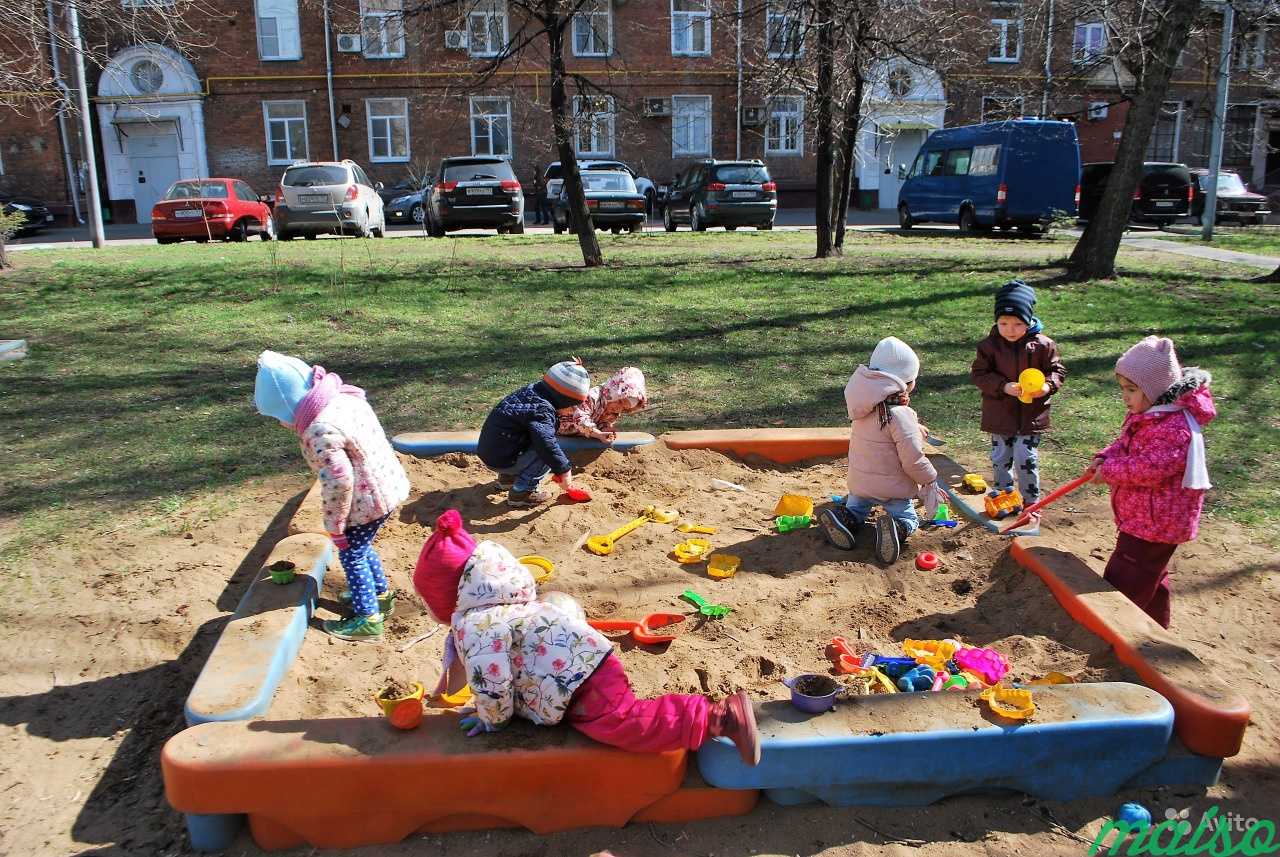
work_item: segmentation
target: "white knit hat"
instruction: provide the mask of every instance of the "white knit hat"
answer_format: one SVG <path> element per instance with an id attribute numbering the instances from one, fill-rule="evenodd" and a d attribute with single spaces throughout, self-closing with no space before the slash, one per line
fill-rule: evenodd
<path id="1" fill-rule="evenodd" d="M 582 401 L 586 399 L 590 390 L 590 376 L 580 360 L 576 358 L 572 360 L 559 362 L 548 369 L 543 379 L 552 389 L 564 396 L 575 401 Z"/>
<path id="2" fill-rule="evenodd" d="M 892 375 L 902 381 L 905 385 L 909 385 L 916 380 L 919 370 L 919 359 L 913 350 L 905 343 L 896 337 L 891 336 L 883 339 L 879 342 L 872 353 L 868 368 Z"/>
<path id="3" fill-rule="evenodd" d="M 1130 348 L 1117 360 L 1115 371 L 1138 386 L 1149 401 L 1154 402 L 1182 377 L 1182 371 L 1171 339 L 1151 336 L 1145 338 Z"/>

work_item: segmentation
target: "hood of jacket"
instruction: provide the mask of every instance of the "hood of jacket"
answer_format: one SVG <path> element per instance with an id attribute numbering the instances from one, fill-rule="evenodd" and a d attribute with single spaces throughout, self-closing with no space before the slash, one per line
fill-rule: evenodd
<path id="1" fill-rule="evenodd" d="M 864 417 L 874 411 L 877 405 L 892 394 L 905 392 L 907 388 L 905 383 L 894 375 L 869 368 L 865 365 L 860 365 L 847 383 L 844 392 L 849 420 L 855 421 Z"/>
<path id="2" fill-rule="evenodd" d="M 459 591 L 455 614 L 497 606 L 526 604 L 536 599 L 536 588 L 530 571 L 514 557 L 506 547 L 491 541 L 481 541 L 467 562 L 459 584 Z"/>

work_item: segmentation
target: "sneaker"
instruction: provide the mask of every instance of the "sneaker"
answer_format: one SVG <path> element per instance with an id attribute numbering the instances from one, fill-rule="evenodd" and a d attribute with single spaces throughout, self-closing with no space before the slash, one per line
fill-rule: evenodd
<path id="1" fill-rule="evenodd" d="M 384 632 L 383 614 L 375 614 L 371 616 L 354 616 L 344 620 L 326 620 L 322 622 L 322 630 L 329 635 L 342 640 L 351 641 L 374 641 L 381 640 Z"/>
<path id="2" fill-rule="evenodd" d="M 379 612 L 383 614 L 384 618 L 388 618 L 394 613 L 396 596 L 394 590 L 389 590 L 386 592 L 377 595 L 377 603 Z M 338 596 L 339 601 L 344 605 L 350 605 L 352 601 L 352 596 L 349 589 L 342 589 Z"/>
<path id="3" fill-rule="evenodd" d="M 761 756 L 760 737 L 752 705 L 746 691 L 741 690 L 726 699 L 713 704 L 709 716 L 709 731 L 712 736 L 727 737 L 737 748 L 744 764 L 754 766 L 759 763 Z"/>
<path id="4" fill-rule="evenodd" d="M 855 549 L 857 527 L 844 507 L 830 507 L 822 510 L 818 516 L 818 521 L 828 541 L 834 546 L 842 550 L 849 551 Z"/>
<path id="5" fill-rule="evenodd" d="M 890 516 L 882 513 L 876 522 L 875 556 L 883 565 L 890 565 L 898 560 L 900 553 L 900 528 L 896 521 Z"/>
<path id="6" fill-rule="evenodd" d="M 537 489 L 521 492 L 513 489 L 508 493 L 507 504 L 514 507 L 530 507 L 546 503 L 552 499 L 551 495 L 547 492 Z"/>

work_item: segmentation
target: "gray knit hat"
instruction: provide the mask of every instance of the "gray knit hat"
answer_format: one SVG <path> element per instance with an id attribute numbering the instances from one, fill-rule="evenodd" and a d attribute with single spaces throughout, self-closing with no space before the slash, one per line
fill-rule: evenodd
<path id="1" fill-rule="evenodd" d="M 544 375 L 543 381 L 556 392 L 576 402 L 581 402 L 587 398 L 590 388 L 590 376 L 580 360 L 575 358 L 569 361 L 562 361 L 550 367 Z"/>

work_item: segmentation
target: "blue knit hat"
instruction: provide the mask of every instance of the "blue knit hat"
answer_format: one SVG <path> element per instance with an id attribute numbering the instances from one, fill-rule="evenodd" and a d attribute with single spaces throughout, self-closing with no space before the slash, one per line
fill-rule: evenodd
<path id="1" fill-rule="evenodd" d="M 311 388 L 312 367 L 297 358 L 266 350 L 259 356 L 255 388 L 254 401 L 258 412 L 286 423 L 293 423 L 295 409 Z"/>
<path id="2" fill-rule="evenodd" d="M 1028 325 L 1033 325 L 1036 297 L 1034 289 L 1021 280 L 1015 279 L 1002 286 L 995 297 L 995 316 L 997 320 L 1003 316 L 1013 316 L 1018 318 Z"/>

